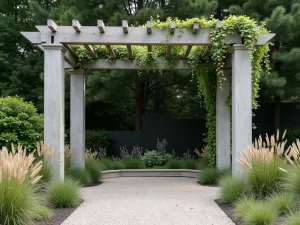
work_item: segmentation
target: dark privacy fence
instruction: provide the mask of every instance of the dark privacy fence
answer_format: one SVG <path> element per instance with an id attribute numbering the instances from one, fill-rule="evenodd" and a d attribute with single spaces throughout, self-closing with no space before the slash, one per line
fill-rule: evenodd
<path id="1" fill-rule="evenodd" d="M 167 149 L 170 153 L 173 150 L 180 156 L 189 149 L 192 154 L 195 148 L 201 149 L 204 145 L 204 135 L 206 132 L 205 120 L 183 119 L 171 119 L 163 115 L 149 114 L 143 118 L 143 132 L 127 131 L 109 131 L 113 141 L 108 152 L 111 155 L 119 155 L 120 150 L 120 146 L 126 146 L 128 150 L 132 150 L 134 145 L 143 146 L 144 148 L 149 150 L 156 149 L 156 143 L 158 137 L 160 141 L 164 138 L 168 141 Z M 259 134 L 272 133 L 273 129 L 273 110 L 274 105 L 270 103 L 262 103 L 259 109 L 255 110 L 255 117 L 253 118 L 253 122 L 257 128 L 253 130 L 253 137 L 257 137 Z M 281 130 L 286 129 L 300 129 L 300 103 L 282 103 L 280 109 Z"/>

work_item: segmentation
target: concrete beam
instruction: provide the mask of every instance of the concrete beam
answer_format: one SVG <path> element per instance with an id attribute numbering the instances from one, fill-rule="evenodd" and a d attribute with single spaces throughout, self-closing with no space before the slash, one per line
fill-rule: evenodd
<path id="1" fill-rule="evenodd" d="M 80 69 L 75 70 L 70 70 L 70 94 L 71 92 L 70 101 L 71 99 L 70 106 L 70 132 L 71 156 L 71 168 L 81 169 L 85 169 L 85 83 L 84 70 Z"/>
<path id="2" fill-rule="evenodd" d="M 221 85 L 217 76 L 217 82 L 216 105 L 216 165 L 218 169 L 227 169 L 231 167 L 230 136 L 231 136 L 230 131 L 230 107 L 227 103 L 227 99 L 230 94 L 230 78 L 231 70 L 224 70 L 224 73 L 226 80 L 223 80 Z"/>
<path id="3" fill-rule="evenodd" d="M 44 143 L 54 148 L 57 152 L 52 158 L 50 162 L 52 166 L 52 175 L 53 179 L 64 179 L 64 138 L 65 116 L 65 87 L 64 64 L 64 58 L 66 50 L 62 44 L 44 44 L 42 46 L 44 50 Z"/>
<path id="4" fill-rule="evenodd" d="M 252 141 L 252 72 L 250 54 L 249 50 L 243 45 L 237 44 L 233 46 L 234 51 L 232 57 L 232 170 L 233 176 L 243 176 L 244 169 L 237 161 L 237 159 L 240 159 L 241 153 L 247 149 L 251 145 Z"/>

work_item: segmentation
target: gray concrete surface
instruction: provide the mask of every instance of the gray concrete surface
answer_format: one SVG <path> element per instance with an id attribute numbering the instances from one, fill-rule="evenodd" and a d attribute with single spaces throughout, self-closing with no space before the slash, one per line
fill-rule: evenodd
<path id="1" fill-rule="evenodd" d="M 84 203 L 69 217 L 61 225 L 235 225 L 221 210 L 214 201 L 217 196 L 218 188 L 202 186 L 196 183 L 195 179 L 190 178 L 168 177 L 122 177 L 107 179 L 100 186 L 85 188 L 83 190 Z"/>

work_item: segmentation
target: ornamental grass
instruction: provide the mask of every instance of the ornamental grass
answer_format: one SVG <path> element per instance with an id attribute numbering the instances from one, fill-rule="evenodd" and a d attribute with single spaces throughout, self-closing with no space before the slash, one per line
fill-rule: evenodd
<path id="1" fill-rule="evenodd" d="M 34 162 L 35 160 L 33 153 L 27 154 L 26 149 L 23 149 L 21 145 L 18 145 L 17 150 L 12 144 L 12 150 L 9 152 L 7 148 L 4 146 L 0 152 L 0 184 L 3 179 L 5 179 L 9 181 L 15 178 L 21 183 L 28 179 L 31 184 L 36 184 L 40 180 L 42 176 L 38 175 L 39 171 L 41 170 L 43 165 L 42 161 Z"/>

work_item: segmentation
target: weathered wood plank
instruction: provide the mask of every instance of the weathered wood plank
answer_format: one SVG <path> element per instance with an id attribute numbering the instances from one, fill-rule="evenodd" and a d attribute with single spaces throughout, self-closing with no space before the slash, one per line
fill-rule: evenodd
<path id="1" fill-rule="evenodd" d="M 123 20 L 122 23 L 123 32 L 126 33 L 128 33 L 128 24 L 127 20 Z"/>
<path id="2" fill-rule="evenodd" d="M 77 66 L 77 60 L 68 50 L 65 54 L 64 59 L 72 68 L 76 68 Z"/>
<path id="3" fill-rule="evenodd" d="M 41 33 L 39 32 L 21 32 L 21 34 L 33 44 L 41 44 Z"/>
<path id="4" fill-rule="evenodd" d="M 57 27 L 57 25 L 53 20 L 49 19 L 47 21 L 47 25 L 49 29 L 53 32 L 57 32 L 58 25 Z"/>
<path id="5" fill-rule="evenodd" d="M 65 48 L 69 51 L 72 56 L 76 58 L 78 57 L 76 53 L 71 46 L 67 45 L 68 44 L 63 44 Z"/>
<path id="6" fill-rule="evenodd" d="M 183 33 L 180 35 L 172 35 L 166 38 L 166 30 L 162 30 L 157 28 L 151 28 L 151 35 L 146 32 L 149 28 L 137 27 L 128 27 L 129 34 L 124 34 L 123 30 L 118 27 L 107 27 L 105 31 L 103 26 L 99 28 L 94 26 L 81 26 L 81 34 L 74 33 L 74 28 L 71 26 L 57 26 L 57 32 L 53 32 L 46 26 L 35 26 L 41 33 L 41 43 L 51 43 L 51 36 L 55 37 L 56 43 L 79 44 L 93 44 L 128 45 L 126 44 L 135 45 L 185 45 L 210 45 L 209 33 L 210 29 L 199 29 L 198 34 L 193 34 L 190 29 L 183 29 Z M 263 45 L 272 39 L 275 35 L 273 32 L 268 34 L 263 34 L 255 45 Z M 232 43 L 241 44 L 242 42 L 241 37 L 237 34 L 229 35 L 225 40 L 226 43 Z M 106 33 L 102 33 L 99 35 L 99 29 L 103 29 Z M 22 32 L 28 36 L 30 32 Z"/>
<path id="7" fill-rule="evenodd" d="M 98 28 L 100 32 L 101 33 L 105 33 L 105 26 L 103 21 L 102 20 L 98 20 L 97 23 Z"/>
<path id="8" fill-rule="evenodd" d="M 152 25 L 151 21 L 147 21 L 147 34 L 151 34 L 152 32 Z"/>
<path id="9" fill-rule="evenodd" d="M 84 45 L 84 46 L 89 52 L 92 56 L 93 58 L 97 58 L 97 56 L 95 52 L 94 51 L 93 47 L 90 45 Z"/>
<path id="10" fill-rule="evenodd" d="M 187 48 L 183 56 L 183 57 L 185 60 L 188 56 L 193 46 L 187 46 Z"/>
<path id="11" fill-rule="evenodd" d="M 110 54 L 111 58 L 115 59 L 116 57 L 116 56 L 113 49 L 112 49 L 111 45 L 106 45 L 106 47 L 108 50 Z"/>
<path id="12" fill-rule="evenodd" d="M 197 34 L 197 33 L 199 29 L 199 24 L 198 23 L 194 23 L 193 26 L 193 34 Z"/>
<path id="13" fill-rule="evenodd" d="M 167 48 L 166 53 L 166 57 L 170 57 L 172 48 L 172 45 L 168 45 Z"/>
<path id="14" fill-rule="evenodd" d="M 176 25 L 175 21 L 171 21 L 170 28 L 170 34 L 174 34 L 176 26 Z"/>
<path id="15" fill-rule="evenodd" d="M 132 59 L 134 58 L 133 51 L 131 47 L 131 45 L 126 45 L 128 52 L 129 58 Z"/>
<path id="16" fill-rule="evenodd" d="M 80 33 L 81 31 L 81 25 L 78 20 L 74 19 L 72 21 L 72 25 L 76 32 Z"/>
<path id="17" fill-rule="evenodd" d="M 96 62 L 81 65 L 80 68 L 87 69 L 103 69 L 124 70 L 138 70 L 137 64 L 136 60 L 122 60 L 120 59 L 114 60 L 110 62 L 105 59 L 99 59 L 95 61 Z M 171 68 L 170 68 L 168 64 L 164 62 L 160 62 L 160 64 L 156 66 L 153 70 L 163 69 L 164 70 L 189 70 L 192 68 L 183 60 L 179 60 L 174 64 L 175 66 Z M 199 68 L 202 69 L 211 69 L 215 67 L 211 64 L 204 64 Z"/>

